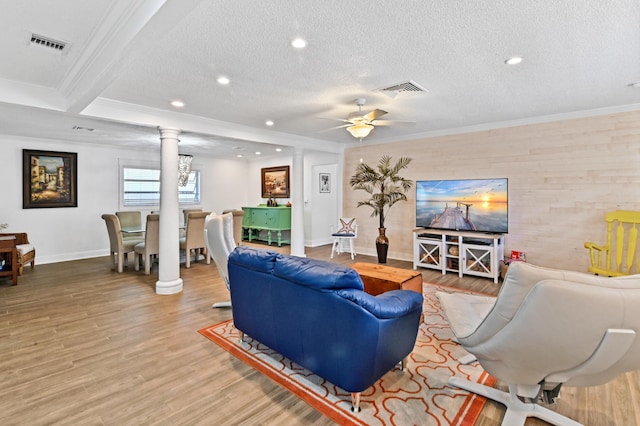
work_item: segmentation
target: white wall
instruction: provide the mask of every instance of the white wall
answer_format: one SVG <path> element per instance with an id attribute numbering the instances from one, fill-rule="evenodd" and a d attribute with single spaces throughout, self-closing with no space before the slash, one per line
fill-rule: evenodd
<path id="1" fill-rule="evenodd" d="M 200 170 L 203 184 L 201 191 L 201 207 L 206 211 L 211 211 L 220 214 L 222 211 L 232 209 L 239 209 L 246 204 L 249 196 L 249 187 L 247 184 L 247 176 L 250 172 L 251 167 L 247 162 L 243 161 L 214 159 L 210 158 L 195 157 L 193 166 Z"/>
<path id="2" fill-rule="evenodd" d="M 159 161 L 160 155 L 159 142 L 157 149 L 140 150 L 120 149 L 104 145 L 57 142 L 9 136 L 0 136 L 0 180 L 3 184 L 3 200 L 0 205 L 0 223 L 10 224 L 4 232 L 27 232 L 30 240 L 37 249 L 36 264 L 40 264 L 107 255 L 109 246 L 105 223 L 100 216 L 104 213 L 113 213 L 119 209 L 119 159 Z M 22 149 L 76 152 L 78 156 L 78 208 L 50 208 L 22 209 Z M 227 208 L 238 208 L 246 204 L 248 199 L 247 172 L 249 165 L 242 161 L 228 161 L 195 157 L 194 164 L 202 171 L 201 203 L 198 207 L 218 213 Z M 143 210 L 143 214 L 147 214 L 150 210 Z"/>
<path id="3" fill-rule="evenodd" d="M 341 207 L 337 194 L 341 191 L 341 173 L 338 173 L 338 164 L 319 165 L 313 166 L 311 172 L 311 187 L 305 202 L 305 206 L 311 213 L 315 210 L 321 210 L 324 214 L 309 214 L 310 220 L 308 231 L 304 235 L 309 237 L 305 245 L 313 247 L 332 243 L 333 240 L 330 235 L 332 227 L 336 229 L 337 224 Z M 320 173 L 324 173 L 329 174 L 330 180 L 330 192 L 326 193 L 320 193 Z"/>
<path id="4" fill-rule="evenodd" d="M 311 196 L 317 189 L 317 175 L 314 187 L 314 167 L 319 166 L 328 166 L 330 170 L 335 170 L 333 187 L 336 189 L 328 195 L 341 207 L 342 189 L 343 185 L 342 178 L 342 155 L 336 154 L 313 152 L 304 152 L 304 161 L 303 187 L 305 246 L 314 246 L 328 243 L 327 236 L 330 229 L 322 226 L 314 226 L 315 218 L 321 217 L 325 220 L 337 222 L 337 217 L 336 209 L 331 207 L 331 203 L 315 202 Z M 289 165 L 291 173 L 290 180 L 301 178 L 299 174 L 291 167 L 293 159 L 291 155 L 275 158 L 264 158 L 252 161 L 248 173 L 249 178 L 248 199 L 248 206 L 255 206 L 266 203 L 267 200 L 261 197 L 261 168 Z M 285 204 L 291 199 L 277 199 L 278 204 Z"/>
<path id="5" fill-rule="evenodd" d="M 505 177 L 509 179 L 509 232 L 505 240 L 506 253 L 515 250 L 527 252 L 527 261 L 544 266 L 585 272 L 588 265 L 588 252 L 583 246 L 585 241 L 605 242 L 604 213 L 615 210 L 640 210 L 640 112 L 629 112 L 429 138 L 391 144 L 374 145 L 345 151 L 345 179 L 344 216 L 356 216 L 360 224 L 357 251 L 375 255 L 375 238 L 377 234 L 377 218 L 370 218 L 371 209 L 364 207 L 356 208 L 357 201 L 366 197 L 366 192 L 350 190 L 348 183 L 361 155 L 369 165 L 376 165 L 381 155 L 408 156 L 414 160 L 402 176 L 415 180 Z M 389 258 L 412 260 L 412 230 L 415 226 L 415 189 L 408 194 L 409 202 L 393 205 L 386 223 L 390 246 Z"/>

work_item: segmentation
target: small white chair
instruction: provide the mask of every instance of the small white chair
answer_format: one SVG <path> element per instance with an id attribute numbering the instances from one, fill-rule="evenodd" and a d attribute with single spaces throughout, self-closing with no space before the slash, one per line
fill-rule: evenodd
<path id="1" fill-rule="evenodd" d="M 335 253 L 340 254 L 348 251 L 351 255 L 351 259 L 353 260 L 356 254 L 354 247 L 354 241 L 357 237 L 357 232 L 358 226 L 355 218 L 340 218 L 339 223 L 339 228 L 335 233 L 332 226 L 332 235 L 334 238 L 331 254 L 331 259 L 333 259 Z"/>

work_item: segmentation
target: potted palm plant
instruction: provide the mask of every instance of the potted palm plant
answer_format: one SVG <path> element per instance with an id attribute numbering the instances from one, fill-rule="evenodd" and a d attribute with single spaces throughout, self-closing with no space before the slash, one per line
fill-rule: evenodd
<path id="1" fill-rule="evenodd" d="M 385 220 L 389 210 L 396 202 L 407 200 L 406 193 L 413 185 L 413 181 L 404 178 L 399 175 L 400 171 L 408 167 L 412 159 L 402 156 L 394 165 L 390 156 L 385 155 L 379 161 L 377 168 L 372 167 L 365 163 L 361 163 L 357 166 L 355 174 L 351 177 L 349 183 L 353 189 L 366 191 L 370 196 L 369 198 L 358 202 L 357 207 L 368 206 L 373 209 L 371 217 L 379 216 L 379 234 L 376 240 L 376 247 L 379 263 L 386 263 L 389 241 L 386 235 Z"/>

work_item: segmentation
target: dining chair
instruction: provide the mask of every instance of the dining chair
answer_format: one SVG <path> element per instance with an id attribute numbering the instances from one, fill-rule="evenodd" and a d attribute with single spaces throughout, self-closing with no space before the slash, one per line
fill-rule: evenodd
<path id="1" fill-rule="evenodd" d="M 127 232 L 133 230 L 143 230 L 142 220 L 142 216 L 140 211 L 117 211 L 116 214 L 119 220 L 122 231 L 125 231 L 122 238 L 126 241 L 133 240 L 137 240 L 138 243 L 144 241 L 144 232 Z"/>
<path id="2" fill-rule="evenodd" d="M 207 264 L 210 264 L 210 257 L 206 247 L 206 243 L 204 237 L 204 229 L 206 217 L 211 213 L 209 212 L 203 212 L 190 212 L 187 216 L 186 228 L 184 237 L 180 238 L 179 248 L 185 252 L 185 266 L 190 269 L 192 250 L 195 254 L 195 261 L 197 261 L 200 254 L 204 255 Z"/>
<path id="3" fill-rule="evenodd" d="M 108 232 L 110 244 L 110 252 L 111 268 L 115 269 L 117 264 L 117 272 L 122 273 L 125 260 L 125 256 L 129 253 L 134 252 L 134 246 L 140 242 L 140 239 L 124 241 L 119 220 L 117 215 L 111 214 L 103 214 L 102 217 L 105 221 Z"/>
<path id="4" fill-rule="evenodd" d="M 149 276 L 152 262 L 152 256 L 159 254 L 159 214 L 149 214 L 146 219 L 145 236 L 145 241 L 135 245 L 134 250 L 136 255 L 135 266 L 135 271 L 139 270 L 140 262 L 144 256 L 144 260 L 145 274 Z"/>
<path id="5" fill-rule="evenodd" d="M 184 223 L 185 227 L 188 221 L 188 217 L 189 213 L 196 212 L 201 212 L 204 210 L 200 209 L 183 209 Z"/>
<path id="6" fill-rule="evenodd" d="M 222 212 L 223 215 L 228 213 L 232 213 L 233 234 L 233 238 L 236 246 L 241 245 L 243 231 L 242 226 L 244 211 L 240 209 L 241 210 L 235 209 L 229 209 Z"/>

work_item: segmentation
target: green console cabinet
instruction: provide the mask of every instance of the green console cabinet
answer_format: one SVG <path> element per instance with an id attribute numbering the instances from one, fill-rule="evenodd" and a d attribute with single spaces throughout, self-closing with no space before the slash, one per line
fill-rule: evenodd
<path id="1" fill-rule="evenodd" d="M 242 225 L 243 229 L 243 238 L 249 241 L 256 240 L 262 240 L 267 241 L 270 245 L 272 242 L 272 232 L 276 233 L 276 241 L 280 247 L 282 243 L 290 243 L 290 239 L 283 239 L 282 231 L 291 231 L 291 207 L 277 207 L 257 206 L 259 207 L 241 207 L 244 212 Z M 266 234 L 266 239 L 262 235 Z"/>

